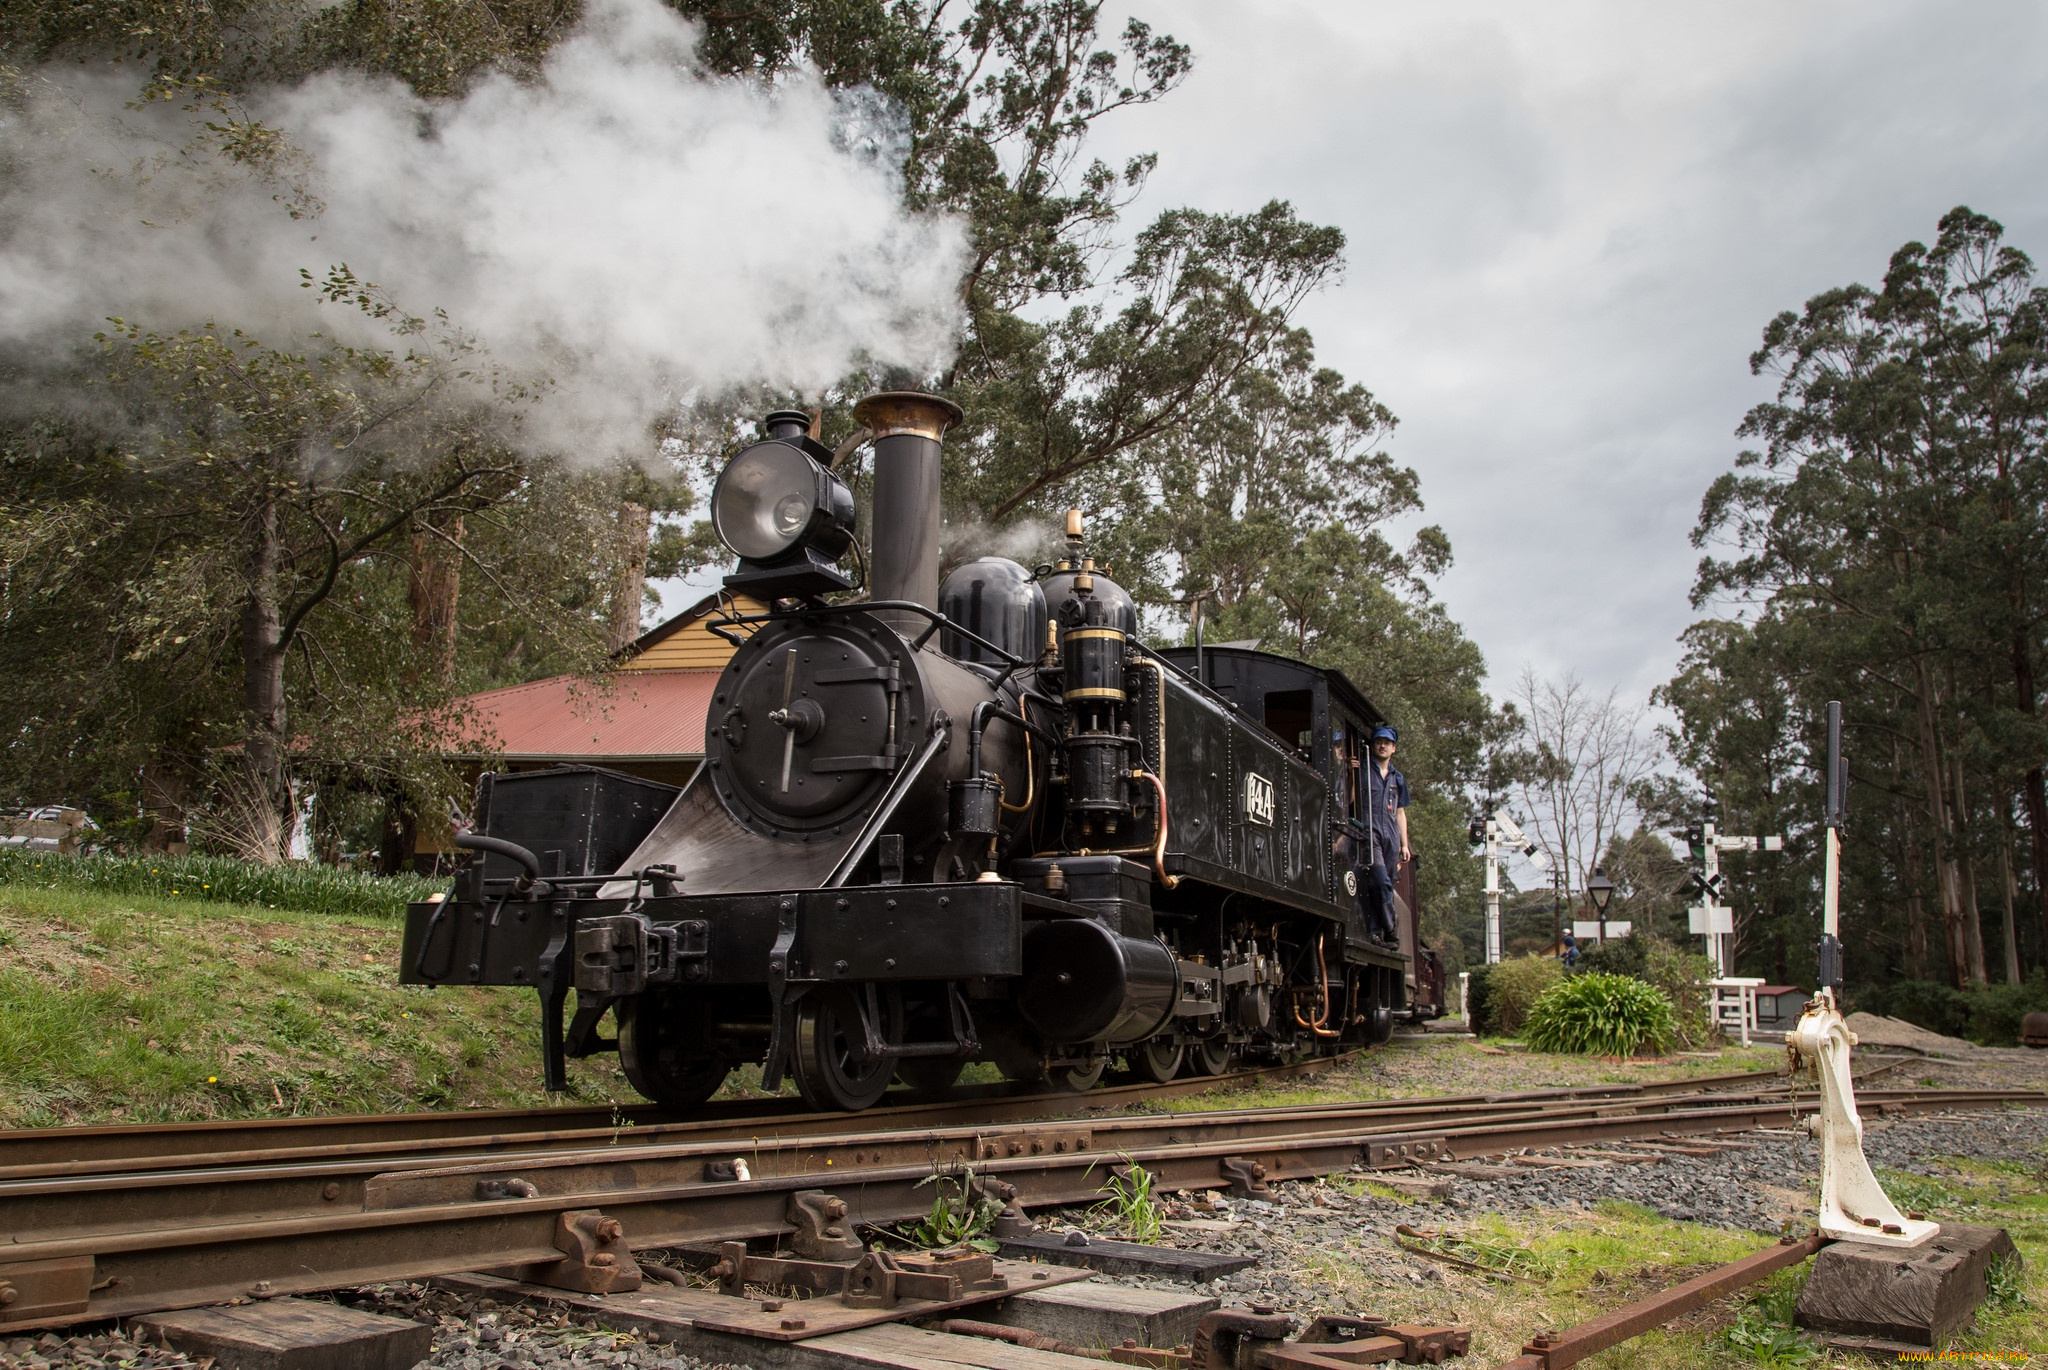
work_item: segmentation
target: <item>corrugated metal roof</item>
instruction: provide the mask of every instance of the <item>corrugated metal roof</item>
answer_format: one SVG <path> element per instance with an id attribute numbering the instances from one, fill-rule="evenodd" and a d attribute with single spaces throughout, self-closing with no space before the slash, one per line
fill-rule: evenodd
<path id="1" fill-rule="evenodd" d="M 654 670 L 615 674 L 608 683 L 595 684 L 585 677 L 566 675 L 470 695 L 462 701 L 473 715 L 467 738 L 457 745 L 470 754 L 501 755 L 508 759 L 603 759 L 701 757 L 708 709 L 719 670 Z"/>

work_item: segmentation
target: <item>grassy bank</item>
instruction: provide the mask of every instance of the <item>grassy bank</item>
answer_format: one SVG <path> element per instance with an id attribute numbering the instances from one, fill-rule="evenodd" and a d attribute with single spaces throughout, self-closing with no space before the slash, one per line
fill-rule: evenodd
<path id="1" fill-rule="evenodd" d="M 431 892 L 447 890 L 448 880 L 426 880 L 412 875 L 384 877 L 300 862 L 266 866 L 225 857 L 197 855 L 76 856 L 12 848 L 0 850 L 0 887 L 22 885 L 108 896 L 142 896 L 366 918 L 400 919 L 407 902 L 425 899 Z"/>
<path id="2" fill-rule="evenodd" d="M 386 913 L 324 914 L 211 901 L 211 894 L 163 896 L 75 888 L 58 879 L 53 886 L 0 883 L 0 1127 L 159 1121 L 464 1107 L 512 1107 L 541 1103 L 536 996 L 506 989 L 402 988 L 396 982 L 401 925 Z M 609 1056 L 570 1064 L 571 1091 L 583 1100 L 637 1102 Z"/>

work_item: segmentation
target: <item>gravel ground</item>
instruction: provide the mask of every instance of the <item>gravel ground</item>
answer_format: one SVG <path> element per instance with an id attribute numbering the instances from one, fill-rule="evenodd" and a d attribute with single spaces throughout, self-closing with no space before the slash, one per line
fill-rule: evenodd
<path id="1" fill-rule="evenodd" d="M 1478 1213 L 1587 1211 L 1610 1198 L 1636 1204 L 1669 1219 L 1776 1235 L 1788 1222 L 1803 1229 L 1814 1220 L 1819 1182 L 1818 1145 L 1788 1132 L 1744 1134 L 1752 1149 L 1703 1158 L 1674 1156 L 1652 1165 L 1617 1164 L 1607 1169 L 1551 1169 L 1492 1180 L 1452 1177 L 1447 1198 L 1410 1203 L 1369 1194 L 1354 1196 L 1335 1184 L 1276 1184 L 1272 1201 L 1211 1198 L 1204 1203 L 1173 1201 L 1166 1216 L 1170 1225 L 1165 1236 L 1172 1244 L 1261 1257 L 1259 1264 L 1211 1286 L 1228 1302 L 1272 1302 L 1284 1308 L 1336 1311 L 1341 1301 L 1327 1274 L 1340 1265 L 1349 1283 L 1426 1286 L 1444 1281 L 1441 1267 L 1399 1249 L 1394 1228 L 1403 1223 L 1425 1228 L 1459 1224 Z M 2048 1108 L 1914 1118 L 1866 1125 L 1866 1155 L 1879 1167 L 1933 1176 L 1944 1172 L 1941 1156 L 2048 1163 Z"/>
<path id="2" fill-rule="evenodd" d="M 722 1370 L 675 1350 L 532 1307 L 464 1296 L 422 1284 L 398 1284 L 344 1292 L 337 1301 L 357 1308 L 438 1326 L 433 1353 L 421 1365 L 439 1370 L 696 1370 Z M 88 1367 L 134 1367 L 138 1370 L 202 1370 L 211 1363 L 115 1334 L 66 1337 L 55 1334 L 0 1341 L 0 1366 L 25 1370 L 84 1370 Z"/>

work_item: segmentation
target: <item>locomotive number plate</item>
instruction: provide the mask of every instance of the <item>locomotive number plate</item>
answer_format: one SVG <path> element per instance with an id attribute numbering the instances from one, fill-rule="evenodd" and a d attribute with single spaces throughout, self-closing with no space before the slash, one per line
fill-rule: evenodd
<path id="1" fill-rule="evenodd" d="M 1245 777 L 1244 788 L 1244 810 L 1248 822 L 1264 826 L 1273 826 L 1276 811 L 1275 788 L 1271 780 L 1255 772 L 1248 772 Z"/>

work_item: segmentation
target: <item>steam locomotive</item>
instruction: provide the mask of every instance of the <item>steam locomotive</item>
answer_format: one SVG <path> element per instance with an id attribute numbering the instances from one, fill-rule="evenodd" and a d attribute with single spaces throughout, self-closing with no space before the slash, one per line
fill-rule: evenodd
<path id="1" fill-rule="evenodd" d="M 991 1060 L 1008 1079 L 1085 1090 L 1117 1063 L 1154 1082 L 1386 1041 L 1397 1018 L 1427 1019 L 1443 1009 L 1443 969 L 1419 938 L 1410 885 L 1393 944 L 1372 939 L 1336 839 L 1361 817 L 1359 781 L 1377 711 L 1341 674 L 1242 647 L 1154 649 L 1140 640 L 1134 601 L 1089 557 L 1079 512 L 1068 514 L 1065 559 L 1037 571 L 991 556 L 939 576 L 941 437 L 962 412 L 942 398 L 897 391 L 868 397 L 854 412 L 875 443 L 867 600 L 832 603 L 856 587 L 840 563 L 855 546 L 854 500 L 801 413 L 777 412 L 717 479 L 710 513 L 737 564 L 725 585 L 773 608 L 715 624 L 737 647 L 714 686 L 703 767 L 682 789 L 586 767 L 483 777 L 464 847 L 479 852 L 446 897 L 409 906 L 402 981 L 531 987 L 541 997 L 547 1088 L 564 1088 L 566 1060 L 616 1049 L 633 1088 L 672 1111 L 702 1103 L 741 1062 L 759 1062 L 767 1089 L 790 1077 L 814 1109 L 863 1110 L 897 1080 L 929 1096 L 949 1090 L 969 1061 Z"/>

